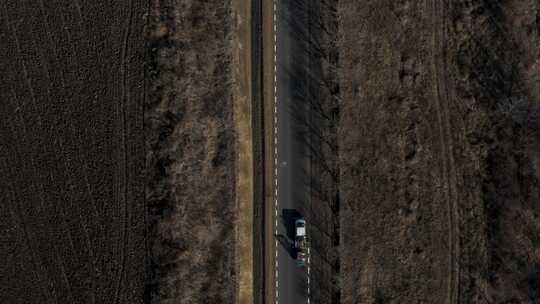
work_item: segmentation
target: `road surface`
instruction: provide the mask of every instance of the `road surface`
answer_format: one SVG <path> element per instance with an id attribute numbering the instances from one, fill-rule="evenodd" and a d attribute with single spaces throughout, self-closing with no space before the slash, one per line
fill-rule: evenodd
<path id="1" fill-rule="evenodd" d="M 280 0 L 274 0 L 273 19 L 274 37 L 273 41 L 274 57 L 274 109 L 273 113 L 274 127 L 274 187 L 275 269 L 275 303 L 290 304 L 310 303 L 310 278 L 309 253 L 307 266 L 303 267 L 296 266 L 296 253 L 292 245 L 294 240 L 294 222 L 296 218 L 306 217 L 306 213 L 309 209 L 309 159 L 308 150 L 306 145 L 308 136 L 305 130 L 309 115 L 309 108 L 306 102 L 306 88 L 308 59 L 306 46 L 307 20 L 307 14 L 306 1 Z"/>

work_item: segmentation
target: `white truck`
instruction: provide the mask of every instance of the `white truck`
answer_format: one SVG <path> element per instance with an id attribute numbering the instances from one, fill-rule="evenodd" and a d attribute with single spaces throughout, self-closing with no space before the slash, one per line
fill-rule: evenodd
<path id="1" fill-rule="evenodd" d="M 305 220 L 301 219 L 297 219 L 295 222 L 295 240 L 294 245 L 297 252 L 297 266 L 305 266 L 306 262 L 306 252 L 307 244 L 306 233 L 306 224 Z"/>

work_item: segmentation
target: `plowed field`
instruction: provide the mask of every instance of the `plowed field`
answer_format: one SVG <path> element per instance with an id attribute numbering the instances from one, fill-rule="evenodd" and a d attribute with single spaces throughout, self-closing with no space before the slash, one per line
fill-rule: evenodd
<path id="1" fill-rule="evenodd" d="M 142 105 L 144 97 L 144 44 L 143 27 L 144 1 L 1 1 L 0 6 L 0 175 L 0 258 L 0 298 L 3 303 L 142 303 L 145 265 L 144 144 L 142 128 Z"/>

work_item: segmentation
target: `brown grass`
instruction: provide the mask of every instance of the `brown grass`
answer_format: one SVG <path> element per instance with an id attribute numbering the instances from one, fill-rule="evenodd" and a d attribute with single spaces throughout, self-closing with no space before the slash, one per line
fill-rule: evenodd
<path id="1" fill-rule="evenodd" d="M 234 18 L 231 1 L 220 2 L 183 0 L 179 1 L 153 1 L 148 30 L 149 40 L 149 96 L 145 111 L 147 151 L 147 198 L 151 212 L 151 234 L 155 238 L 150 247 L 152 279 L 147 288 L 148 297 L 154 302 L 165 303 L 234 303 L 238 274 L 235 265 L 235 236 L 236 204 L 237 136 L 234 123 L 233 74 L 232 66 Z"/>
<path id="2" fill-rule="evenodd" d="M 532 1 L 499 3 L 479 0 L 447 3 L 440 1 L 373 1 L 360 4 L 354 1 L 340 1 L 339 11 L 341 30 L 340 53 L 342 96 L 340 130 L 340 192 L 343 208 L 341 213 L 342 257 L 342 298 L 344 303 L 508 303 L 535 303 L 540 299 L 537 290 L 540 274 L 538 265 L 540 242 L 535 236 L 539 228 L 535 221 L 539 208 L 533 202 L 538 201 L 539 177 L 533 165 L 539 156 L 526 146 L 531 140 L 518 124 L 503 119 L 498 106 L 510 97 L 526 97 L 537 103 L 538 93 L 531 70 L 538 55 L 534 19 L 528 9 L 539 10 Z"/>

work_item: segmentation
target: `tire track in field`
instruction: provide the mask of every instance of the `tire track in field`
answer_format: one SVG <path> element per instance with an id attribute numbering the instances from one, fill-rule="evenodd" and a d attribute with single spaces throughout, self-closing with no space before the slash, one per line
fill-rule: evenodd
<path id="1" fill-rule="evenodd" d="M 131 29 L 133 25 L 133 5 L 131 0 L 127 8 L 128 12 L 128 18 L 126 23 L 126 27 L 122 41 L 121 58 L 121 63 L 120 65 L 121 71 L 122 91 L 119 105 L 120 117 L 120 129 L 121 145 L 122 149 L 121 154 L 122 161 L 121 162 L 119 175 L 121 176 L 121 193 L 124 207 L 122 235 L 122 241 L 121 260 L 114 297 L 114 303 L 120 303 L 121 290 L 125 269 L 127 249 L 129 240 L 128 233 L 128 227 L 130 220 L 130 212 L 128 211 L 127 192 L 127 172 L 128 160 L 126 138 L 127 134 L 126 121 L 126 108 L 129 95 L 128 71 L 127 67 L 129 59 L 128 58 L 129 41 L 131 34 Z"/>
<path id="2" fill-rule="evenodd" d="M 429 7 L 431 14 L 434 30 L 432 34 L 432 53 L 433 57 L 432 66 L 435 79 L 434 87 L 435 91 L 434 97 L 434 103 L 437 114 L 438 127 L 439 131 L 439 142 L 443 158 L 442 167 L 443 179 L 446 183 L 445 198 L 447 202 L 449 257 L 448 290 L 447 303 L 457 303 L 459 292 L 459 222 L 457 188 L 455 161 L 453 155 L 453 142 L 451 125 L 448 106 L 453 99 L 453 91 L 447 87 L 448 79 L 446 69 L 448 60 L 446 56 L 445 44 L 447 28 L 446 7 L 447 3 L 443 0 L 432 0 Z"/>
<path id="3" fill-rule="evenodd" d="M 15 202 L 15 208 L 12 208 L 9 203 L 6 204 L 8 212 L 11 216 L 13 221 L 23 233 L 23 238 L 25 242 L 25 246 L 29 252 L 29 257 L 31 264 L 30 271 L 38 283 L 37 284 L 39 291 L 42 294 L 44 303 L 51 303 L 51 298 L 57 304 L 56 297 L 53 297 L 50 290 L 44 287 L 43 281 L 45 283 L 44 277 L 40 274 L 39 269 L 40 259 L 38 254 L 32 245 L 34 243 L 31 239 L 28 231 L 27 224 L 24 220 L 23 214 L 21 211 L 21 207 L 18 200 L 12 183 L 7 183 L 8 189 L 6 192 L 11 198 L 11 202 Z M 17 173 L 10 173 L 10 177 L 14 176 Z M 45 275 L 45 279 L 49 280 L 49 276 Z M 6 166 L 8 173 L 10 168 Z"/>

